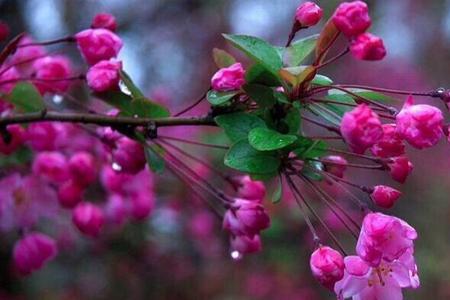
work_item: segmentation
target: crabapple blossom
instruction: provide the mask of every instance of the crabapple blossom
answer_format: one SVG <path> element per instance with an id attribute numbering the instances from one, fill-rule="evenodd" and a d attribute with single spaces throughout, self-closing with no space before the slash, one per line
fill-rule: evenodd
<path id="1" fill-rule="evenodd" d="M 350 53 L 357 58 L 362 60 L 375 61 L 383 59 L 386 55 L 386 50 L 384 46 L 383 40 L 379 37 L 369 33 L 364 33 L 359 35 L 353 40 L 350 45 Z"/>
<path id="2" fill-rule="evenodd" d="M 45 56 L 47 52 L 43 46 L 39 45 L 32 45 L 25 47 L 19 47 L 11 57 L 11 64 L 14 64 L 19 71 L 24 75 L 28 76 L 34 73 L 33 63 L 35 59 L 41 58 Z M 30 36 L 26 35 L 20 39 L 19 45 L 23 45 L 32 44 L 35 42 Z"/>
<path id="3" fill-rule="evenodd" d="M 367 4 L 361 1 L 354 1 L 352 2 L 344 2 L 339 5 L 336 10 L 332 18 L 335 25 L 342 33 L 348 37 L 353 37 L 365 32 L 369 28 L 371 24 L 371 20 L 368 13 L 368 9 Z"/>
<path id="4" fill-rule="evenodd" d="M 6 39 L 9 35 L 10 33 L 10 29 L 8 25 L 4 22 L 0 21 L 0 42 L 1 42 Z"/>
<path id="5" fill-rule="evenodd" d="M 383 185 L 378 185 L 373 188 L 373 189 L 372 193 L 370 195 L 374 203 L 379 206 L 385 208 L 391 208 L 394 204 L 400 197 L 401 196 L 401 192 L 391 187 Z"/>
<path id="6" fill-rule="evenodd" d="M 48 236 L 41 233 L 34 232 L 26 235 L 15 244 L 13 251 L 13 257 L 14 265 L 21 275 L 28 275 L 42 268 L 47 262 L 51 260 L 57 255 L 58 251 L 56 242 Z"/>
<path id="7" fill-rule="evenodd" d="M 329 155 L 324 157 L 323 156 L 323 161 L 326 172 L 328 172 L 338 177 L 342 178 L 344 175 L 344 173 L 347 168 L 348 161 L 343 157 L 338 155 Z"/>
<path id="8" fill-rule="evenodd" d="M 122 41 L 116 34 L 106 29 L 101 28 L 97 29 L 87 29 L 76 34 L 75 37 L 80 51 L 83 56 L 89 65 L 93 65 L 103 60 L 108 60 L 117 56 L 119 52 L 123 45 Z"/>
<path id="9" fill-rule="evenodd" d="M 3 74 L 0 75 L 0 81 L 3 82 L 0 86 L 0 91 L 6 93 L 10 93 L 21 76 L 17 69 L 18 68 L 12 67 L 7 69 L 0 69 Z"/>
<path id="10" fill-rule="evenodd" d="M 71 75 L 72 69 L 71 64 L 69 59 L 63 56 L 59 55 L 60 56 L 48 56 L 39 59 L 34 62 L 33 67 L 35 71 L 35 76 L 36 80 L 34 82 L 41 94 L 50 93 L 65 93 L 70 85 L 70 80 L 64 80 Z"/>
<path id="11" fill-rule="evenodd" d="M 105 207 L 105 216 L 108 221 L 114 224 L 119 225 L 123 224 L 124 223 L 127 216 L 127 211 L 125 203 L 125 201 L 121 195 L 117 194 L 111 194 L 108 198 Z"/>
<path id="12" fill-rule="evenodd" d="M 86 186 L 92 183 L 96 180 L 97 176 L 97 170 L 94 157 L 91 153 L 84 151 L 80 151 L 73 154 L 70 158 L 68 162 L 68 166 L 72 180 L 73 180 L 82 186 Z"/>
<path id="13" fill-rule="evenodd" d="M 65 208 L 73 208 L 79 203 L 82 201 L 82 197 L 85 189 L 85 187 L 79 184 L 77 181 L 73 180 L 68 180 L 58 187 L 58 200 L 61 206 Z"/>
<path id="14" fill-rule="evenodd" d="M 223 228 L 231 233 L 235 235 L 245 235 L 252 236 L 269 227 L 270 225 L 270 219 L 265 209 L 259 202 L 252 200 L 248 200 L 236 198 L 232 204 L 230 209 L 226 211 L 223 221 Z"/>
<path id="15" fill-rule="evenodd" d="M 9 135 L 8 140 L 5 141 L 5 137 L 0 137 L 0 153 L 7 155 L 8 155 L 14 152 L 23 144 L 25 136 L 25 131 L 21 126 L 21 125 L 14 124 L 12 125 L 8 125 L 6 129 Z"/>
<path id="16" fill-rule="evenodd" d="M 61 183 L 65 181 L 70 177 L 69 172 L 67 160 L 63 154 L 59 152 L 54 151 L 52 152 L 41 152 L 37 154 L 33 162 L 32 169 L 34 174 L 40 175 L 47 180 L 53 183 Z"/>
<path id="17" fill-rule="evenodd" d="M 223 92 L 228 91 L 239 90 L 245 82 L 245 71 L 241 63 L 236 63 L 226 68 L 222 68 L 214 74 L 211 80 L 211 86 L 214 90 Z"/>
<path id="18" fill-rule="evenodd" d="M 425 104 L 414 105 L 412 96 L 409 96 L 400 112 L 396 115 L 396 123 L 397 125 L 396 130 L 400 137 L 404 138 L 407 142 L 416 148 L 421 149 L 433 146 L 443 137 L 443 120 L 444 118 L 442 112 L 436 107 Z"/>
<path id="19" fill-rule="evenodd" d="M 88 236 L 94 237 L 98 236 L 104 224 L 104 215 L 102 210 L 97 206 L 91 203 L 85 202 L 78 204 L 74 209 L 72 213 L 72 220 L 76 227 L 84 234 Z"/>
<path id="20" fill-rule="evenodd" d="M 130 213 L 133 218 L 137 220 L 143 220 L 147 218 L 150 214 L 152 211 L 154 207 L 154 200 L 153 196 L 149 193 L 138 193 L 130 199 L 131 209 Z"/>
<path id="21" fill-rule="evenodd" d="M 345 113 L 342 119 L 340 127 L 341 134 L 352 150 L 357 153 L 363 153 L 368 148 L 377 143 L 383 137 L 383 131 L 381 122 L 377 114 L 371 110 L 366 104 L 360 104 L 352 110 Z"/>
<path id="22" fill-rule="evenodd" d="M 392 178 L 396 181 L 400 183 L 404 183 L 409 175 L 412 171 L 414 167 L 410 160 L 405 156 L 397 156 L 399 157 L 395 157 L 391 158 L 389 163 L 388 164 L 389 171 Z"/>
<path id="23" fill-rule="evenodd" d="M 319 22 L 323 15 L 323 11 L 317 4 L 308 1 L 301 4 L 296 10 L 295 18 L 298 23 L 302 26 L 308 27 L 316 25 Z"/>
<path id="24" fill-rule="evenodd" d="M 123 193 L 124 191 L 124 183 L 130 180 L 133 176 L 130 174 L 114 170 L 111 166 L 105 166 L 101 169 L 100 176 L 100 180 L 103 186 L 106 190 L 110 192 Z"/>
<path id="25" fill-rule="evenodd" d="M 60 128 L 58 128 L 57 124 L 50 122 L 40 122 L 38 123 L 34 123 L 29 125 L 27 129 L 26 136 L 26 142 L 33 150 L 38 151 L 52 151 L 56 149 L 56 144 L 57 140 L 61 133 Z"/>
<path id="26" fill-rule="evenodd" d="M 321 246 L 313 252 L 310 259 L 310 266 L 313 276 L 323 285 L 329 289 L 333 289 L 334 285 L 337 281 L 341 280 L 344 275 L 344 263 L 343 256 L 337 251 L 327 246 Z"/>
<path id="27" fill-rule="evenodd" d="M 256 234 L 256 235 L 251 236 L 245 235 L 240 235 L 234 236 L 233 234 L 230 238 L 230 246 L 232 251 L 236 251 L 240 253 L 241 254 L 246 254 L 253 253 L 261 251 L 262 247 L 262 244 L 260 236 Z"/>
<path id="28" fill-rule="evenodd" d="M 385 158 L 390 157 L 400 156 L 405 154 L 405 145 L 403 141 L 399 136 L 396 131 L 396 124 L 382 124 L 383 131 L 383 135 L 382 139 L 372 146 L 370 150 L 374 156 Z"/>
<path id="29" fill-rule="evenodd" d="M 146 160 L 143 146 L 138 142 L 127 137 L 122 137 L 116 141 L 116 148 L 113 150 L 112 155 L 113 161 L 119 165 L 120 165 L 122 171 L 128 173 L 132 174 L 136 174 L 144 168 L 146 164 Z"/>
<path id="30" fill-rule="evenodd" d="M 93 91 L 98 92 L 104 92 L 110 90 L 117 89 L 120 79 L 120 73 L 119 73 L 122 68 L 122 62 L 114 59 L 108 60 L 103 60 L 90 67 L 86 75 L 88 85 Z"/>
<path id="31" fill-rule="evenodd" d="M 253 200 L 260 200 L 262 201 L 265 196 L 266 192 L 265 184 L 261 181 L 256 181 L 251 179 L 250 176 L 246 175 L 241 177 L 237 180 L 238 182 L 238 188 L 237 192 L 239 196 L 240 197 L 244 199 Z"/>
<path id="32" fill-rule="evenodd" d="M 107 13 L 99 13 L 94 16 L 94 17 L 91 24 L 91 28 L 95 29 L 98 28 L 102 28 L 107 29 L 113 32 L 115 32 L 117 28 L 116 18 L 112 15 Z"/>

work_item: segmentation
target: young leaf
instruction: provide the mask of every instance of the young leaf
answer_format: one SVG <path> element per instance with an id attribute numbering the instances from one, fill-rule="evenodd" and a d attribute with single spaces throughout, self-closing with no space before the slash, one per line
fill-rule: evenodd
<path id="1" fill-rule="evenodd" d="M 279 78 L 270 72 L 261 65 L 259 64 L 255 64 L 249 68 L 246 72 L 245 77 L 247 83 L 250 84 L 260 84 L 273 87 L 282 85 L 282 84 Z"/>
<path id="2" fill-rule="evenodd" d="M 133 98 L 143 98 L 144 96 L 144 95 L 140 90 L 133 82 L 131 78 L 125 71 L 121 70 L 120 72 L 120 76 L 122 81 L 128 89 L 130 92 Z"/>
<path id="3" fill-rule="evenodd" d="M 323 75 L 317 74 L 316 74 L 314 78 L 311 82 L 312 84 L 321 86 L 325 86 L 333 84 L 333 81 L 328 77 Z"/>
<path id="4" fill-rule="evenodd" d="M 122 115 L 128 116 L 132 116 L 133 114 L 132 100 L 131 96 L 128 95 L 119 91 L 109 91 L 107 92 L 99 93 L 95 93 L 94 96 L 101 99 L 105 102 L 112 106 L 113 106 L 121 111 Z"/>
<path id="5" fill-rule="evenodd" d="M 291 84 L 294 88 L 305 82 L 313 79 L 316 71 L 317 71 L 315 67 L 313 66 L 299 66 L 301 67 L 296 67 L 284 68 L 279 71 L 280 75 L 283 79 Z"/>
<path id="6" fill-rule="evenodd" d="M 316 34 L 294 42 L 285 50 L 283 59 L 284 63 L 288 66 L 293 67 L 300 65 L 305 59 L 308 55 L 312 53 L 316 45 L 319 35 Z"/>
<path id="7" fill-rule="evenodd" d="M 276 103 L 277 99 L 275 98 L 274 91 L 273 89 L 264 85 L 254 84 L 246 84 L 243 88 L 249 97 L 257 103 L 258 103 L 260 107 L 271 107 Z"/>
<path id="8" fill-rule="evenodd" d="M 230 54 L 224 50 L 218 48 L 214 48 L 213 51 L 213 58 L 215 63 L 218 68 L 223 68 L 228 67 L 236 62 L 235 58 Z"/>
<path id="9" fill-rule="evenodd" d="M 15 105 L 16 109 L 23 112 L 36 112 L 41 111 L 46 108 L 43 100 L 40 94 L 34 85 L 30 83 L 26 82 L 22 82 L 17 84 L 16 84 L 10 95 L 6 97 L 9 102 Z"/>
<path id="10" fill-rule="evenodd" d="M 247 140 L 242 140 L 232 145 L 232 146 L 229 150 L 225 156 L 224 163 L 228 167 L 244 172 L 260 174 L 265 174 L 277 172 L 280 165 L 280 159 L 271 152 L 264 152 L 258 151 L 251 146 L 250 145 Z"/>
<path id="11" fill-rule="evenodd" d="M 133 116 L 136 115 L 140 117 L 153 118 L 161 118 L 170 116 L 170 112 L 163 106 L 153 102 L 145 98 L 137 98 L 131 101 L 131 111 Z"/>
<path id="12" fill-rule="evenodd" d="M 266 127 L 265 122 L 257 116 L 246 113 L 240 112 L 235 113 L 226 114 L 215 117 L 215 121 L 225 132 L 225 133 L 232 142 L 235 142 L 243 139 L 247 139 L 248 134 L 253 128 L 262 127 Z"/>
<path id="13" fill-rule="evenodd" d="M 322 30 L 320 34 L 317 42 L 316 51 L 316 59 L 320 57 L 321 59 L 317 62 L 320 64 L 323 60 L 324 59 L 329 48 L 331 42 L 336 39 L 336 38 L 340 32 L 336 27 L 333 22 L 331 18 L 325 25 Z"/>
<path id="14" fill-rule="evenodd" d="M 282 61 L 280 56 L 276 48 L 265 41 L 256 37 L 249 36 L 243 35 L 232 35 L 224 34 L 223 36 L 237 48 L 241 50 L 254 61 L 262 66 L 278 78 L 278 71 L 282 66 Z"/>
<path id="15" fill-rule="evenodd" d="M 163 173 L 163 172 L 165 168 L 165 164 L 164 159 L 159 155 L 162 155 L 163 150 L 158 147 L 150 146 L 146 146 L 145 149 L 145 154 L 147 162 L 148 165 L 151 170 L 156 173 L 159 174 Z"/>
<path id="16" fill-rule="evenodd" d="M 262 151 L 269 151 L 274 150 L 281 149 L 293 143 L 297 140 L 297 136 L 293 135 L 286 135 L 270 129 L 259 127 L 260 128 L 255 128 L 250 131 L 248 137 L 249 144 L 257 150 Z"/>
<path id="17" fill-rule="evenodd" d="M 207 94 L 207 100 L 214 106 L 222 105 L 230 100 L 236 95 L 239 93 L 237 91 L 223 92 L 219 92 L 214 90 L 210 90 Z"/>

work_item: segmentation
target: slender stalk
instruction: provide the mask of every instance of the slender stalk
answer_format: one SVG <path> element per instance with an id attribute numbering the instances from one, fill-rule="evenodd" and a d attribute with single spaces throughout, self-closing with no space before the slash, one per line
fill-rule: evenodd
<path id="1" fill-rule="evenodd" d="M 405 95 L 425 96 L 429 96 L 431 97 L 433 93 L 433 91 L 429 92 L 422 92 L 414 91 L 400 90 L 377 87 L 375 87 L 362 85 L 346 84 L 341 84 L 337 85 L 334 85 L 344 88 L 356 88 L 374 91 L 378 92 L 394 94 Z"/>
<path id="2" fill-rule="evenodd" d="M 75 42 L 76 41 L 75 37 L 71 36 L 61 38 L 47 41 L 39 42 L 35 42 L 26 44 L 18 45 L 17 48 L 23 48 L 33 46 L 46 46 L 61 43 L 71 42 Z"/>
<path id="3" fill-rule="evenodd" d="M 333 132 L 334 132 L 340 135 L 340 130 L 336 127 L 329 125 L 326 124 L 316 120 L 310 118 L 303 115 L 302 114 L 302 119 L 314 124 L 321 127 Z"/>
<path id="4" fill-rule="evenodd" d="M 179 142 L 200 146 L 214 148 L 228 150 L 230 146 L 212 144 L 194 141 L 182 139 L 180 138 L 158 135 L 158 138 L 176 141 Z"/>
<path id="5" fill-rule="evenodd" d="M 339 165 L 342 166 L 358 168 L 366 169 L 370 169 L 383 170 L 385 166 L 381 165 L 369 165 L 361 164 L 347 163 L 343 163 L 325 160 L 321 159 L 310 158 L 307 160 L 310 160 L 324 163 L 325 164 Z"/>
<path id="6" fill-rule="evenodd" d="M 187 112 L 192 109 L 203 101 L 206 97 L 206 92 L 192 104 L 187 107 L 179 112 L 173 115 L 176 116 L 174 117 L 179 116 Z"/>
<path id="7" fill-rule="evenodd" d="M 347 54 L 350 50 L 348 47 L 345 49 L 340 53 L 327 61 L 323 63 L 318 66 L 317 65 L 317 69 L 323 68 L 324 67 L 336 61 L 340 58 Z"/>

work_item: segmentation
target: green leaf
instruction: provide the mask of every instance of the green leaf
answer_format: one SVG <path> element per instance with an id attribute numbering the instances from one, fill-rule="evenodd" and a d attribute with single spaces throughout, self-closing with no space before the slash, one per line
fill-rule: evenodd
<path id="1" fill-rule="evenodd" d="M 131 78 L 125 71 L 121 70 L 120 72 L 120 76 L 122 81 L 130 92 L 133 98 L 144 98 L 144 95 L 140 90 L 133 82 Z"/>
<path id="2" fill-rule="evenodd" d="M 256 64 L 252 66 L 246 71 L 245 78 L 246 76 L 246 82 L 250 84 L 261 84 L 272 87 L 279 86 L 282 84 L 279 78 L 270 72 L 266 70 L 263 66 L 259 64 Z"/>
<path id="3" fill-rule="evenodd" d="M 302 159 L 315 158 L 323 156 L 326 153 L 327 145 L 324 141 L 320 140 L 313 140 L 308 138 L 302 137 L 300 137 L 297 141 L 295 145 L 296 147 L 297 148 L 292 151 L 296 154 L 295 155 Z"/>
<path id="4" fill-rule="evenodd" d="M 316 170 L 322 171 L 323 169 L 323 165 L 321 162 L 313 161 L 307 161 L 305 167 L 303 168 L 302 169 L 301 173 L 310 179 L 315 181 L 319 181 L 323 180 L 323 176 L 318 172 L 313 171 Z"/>
<path id="5" fill-rule="evenodd" d="M 293 135 L 288 135 L 282 134 L 278 132 L 267 128 L 259 127 L 260 128 L 255 128 L 250 131 L 248 137 L 249 144 L 257 150 L 262 151 L 269 151 L 274 150 L 281 149 L 293 143 L 297 140 L 297 136 Z"/>
<path id="6" fill-rule="evenodd" d="M 334 125 L 339 126 L 340 126 L 341 121 L 341 117 L 326 106 L 322 104 L 314 103 L 316 104 L 310 105 L 307 107 L 314 113 L 323 118 Z"/>
<path id="7" fill-rule="evenodd" d="M 264 85 L 254 84 L 246 84 L 243 88 L 244 90 L 250 98 L 256 102 L 261 107 L 272 107 L 277 101 L 277 99 L 274 94 L 274 90 L 271 88 Z"/>
<path id="8" fill-rule="evenodd" d="M 313 35 L 294 42 L 285 50 L 283 60 L 286 65 L 292 67 L 298 66 L 306 59 L 308 55 L 312 53 L 316 45 L 319 35 Z"/>
<path id="9" fill-rule="evenodd" d="M 213 58 L 215 63 L 218 68 L 223 68 L 228 67 L 233 64 L 236 63 L 236 59 L 230 54 L 226 51 L 218 48 L 214 48 L 213 51 Z"/>
<path id="10" fill-rule="evenodd" d="M 10 95 L 6 98 L 10 103 L 14 104 L 17 110 L 24 112 L 36 112 L 41 111 L 45 108 L 45 104 L 40 94 L 34 85 L 30 83 L 26 82 L 23 82 L 16 84 Z"/>
<path id="11" fill-rule="evenodd" d="M 145 154 L 147 162 L 148 165 L 151 170 L 157 174 L 162 174 L 165 168 L 165 164 L 164 160 L 161 156 L 163 155 L 163 151 L 161 148 L 154 146 L 146 146 L 145 149 Z"/>
<path id="12" fill-rule="evenodd" d="M 386 103 L 395 103 L 396 101 L 396 99 L 390 96 L 377 92 L 365 90 L 361 90 L 356 92 L 357 95 L 369 100 Z"/>
<path id="13" fill-rule="evenodd" d="M 317 74 L 316 74 L 314 78 L 311 82 L 312 84 L 321 86 L 325 86 L 333 84 L 333 80 L 328 77 L 323 75 Z"/>
<path id="14" fill-rule="evenodd" d="M 264 152 L 258 151 L 251 146 L 250 145 L 247 140 L 241 140 L 234 144 L 225 155 L 224 164 L 229 167 L 243 172 L 261 174 L 267 174 L 277 172 L 281 162 L 279 158 L 274 153 L 270 152 Z"/>
<path id="15" fill-rule="evenodd" d="M 330 94 L 325 97 L 325 99 L 346 104 L 350 104 L 348 105 L 343 105 L 331 103 L 324 103 L 324 106 L 331 110 L 337 114 L 342 117 L 343 116 L 345 112 L 352 110 L 354 107 L 352 106 L 356 104 L 355 100 L 349 95 L 347 94 Z"/>
<path id="16" fill-rule="evenodd" d="M 250 58 L 257 63 L 261 65 L 270 72 L 278 78 L 278 71 L 282 66 L 282 61 L 280 56 L 276 48 L 265 41 L 256 37 L 249 36 L 243 35 L 232 35 L 224 34 L 223 36 L 237 48 L 241 50 Z"/>
<path id="17" fill-rule="evenodd" d="M 133 116 L 132 100 L 131 96 L 128 95 L 119 91 L 107 91 L 109 92 L 95 93 L 94 92 L 94 96 L 101 99 L 105 102 L 114 107 L 120 110 L 122 114 L 128 116 Z"/>
<path id="18" fill-rule="evenodd" d="M 0 168 L 6 168 L 18 166 L 26 164 L 31 162 L 33 158 L 33 152 L 27 147 L 21 147 L 9 155 L 6 155 L 0 154 Z"/>
<path id="19" fill-rule="evenodd" d="M 285 118 L 283 120 L 287 125 L 289 129 L 288 133 L 291 134 L 297 134 L 300 128 L 300 124 L 301 120 L 300 115 L 300 111 L 296 108 L 291 108 L 287 113 Z"/>
<path id="20" fill-rule="evenodd" d="M 282 197 L 283 191 L 283 186 L 282 177 L 280 174 L 277 179 L 276 186 L 276 187 L 271 197 L 272 203 L 275 203 L 273 204 L 280 202 Z"/>
<path id="21" fill-rule="evenodd" d="M 215 121 L 225 132 L 225 133 L 232 142 L 235 142 L 243 139 L 247 139 L 248 134 L 253 128 L 262 127 L 266 127 L 265 122 L 257 116 L 251 114 L 240 112 L 234 113 L 226 114 L 215 117 Z"/>
<path id="22" fill-rule="evenodd" d="M 136 115 L 140 117 L 153 118 L 162 118 L 170 116 L 170 111 L 169 113 L 168 109 L 161 105 L 153 102 L 145 98 L 137 98 L 131 101 L 131 110 L 132 116 Z"/>
<path id="23" fill-rule="evenodd" d="M 226 103 L 230 100 L 236 95 L 239 93 L 236 91 L 223 92 L 219 92 L 214 90 L 210 90 L 207 94 L 207 100 L 214 106 L 216 106 L 221 105 Z"/>

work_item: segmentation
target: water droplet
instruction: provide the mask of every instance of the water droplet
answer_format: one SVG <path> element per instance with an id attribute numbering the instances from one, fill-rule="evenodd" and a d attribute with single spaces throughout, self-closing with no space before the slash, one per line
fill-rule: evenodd
<path id="1" fill-rule="evenodd" d="M 118 164 L 114 162 L 113 164 L 112 162 L 112 166 L 111 166 L 113 170 L 117 171 L 121 171 L 122 169 L 122 167 Z"/>
<path id="2" fill-rule="evenodd" d="M 232 259 L 237 261 L 238 260 L 242 259 L 243 257 L 243 256 L 239 251 L 233 250 L 230 254 L 230 255 Z"/>
<path id="3" fill-rule="evenodd" d="M 62 95 L 55 94 L 52 99 L 52 101 L 56 104 L 58 104 L 62 103 L 62 102 L 64 98 Z"/>
<path id="4" fill-rule="evenodd" d="M 131 93 L 127 86 L 125 85 L 123 81 L 120 81 L 119 83 L 119 87 L 122 92 L 127 95 L 131 95 Z"/>

